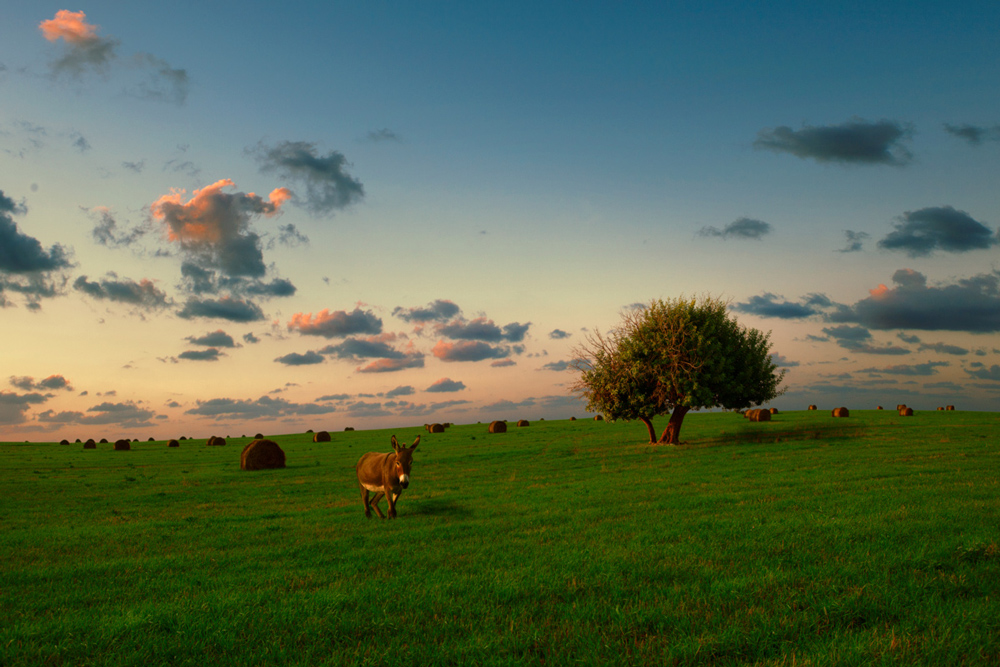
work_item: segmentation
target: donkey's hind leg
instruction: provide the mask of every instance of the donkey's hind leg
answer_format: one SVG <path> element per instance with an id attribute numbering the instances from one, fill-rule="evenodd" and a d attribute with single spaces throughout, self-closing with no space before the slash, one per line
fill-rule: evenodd
<path id="1" fill-rule="evenodd" d="M 371 505 L 375 510 L 379 517 L 384 519 L 385 515 L 383 514 L 378 504 L 382 498 L 385 494 L 381 492 L 376 492 L 371 502 Z"/>

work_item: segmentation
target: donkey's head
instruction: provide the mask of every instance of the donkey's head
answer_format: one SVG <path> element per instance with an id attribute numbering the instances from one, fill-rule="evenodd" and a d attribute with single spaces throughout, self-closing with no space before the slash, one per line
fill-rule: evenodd
<path id="1" fill-rule="evenodd" d="M 410 473 L 413 461 L 412 455 L 420 440 L 420 435 L 416 438 L 411 446 L 407 447 L 404 442 L 401 446 L 397 441 L 394 435 L 391 438 L 391 443 L 396 454 L 393 474 L 398 478 L 400 485 L 404 489 L 408 487 Z"/>

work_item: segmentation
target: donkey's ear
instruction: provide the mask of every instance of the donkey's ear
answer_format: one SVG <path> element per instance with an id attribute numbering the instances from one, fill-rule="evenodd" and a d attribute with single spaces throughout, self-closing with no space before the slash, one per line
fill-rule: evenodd
<path id="1" fill-rule="evenodd" d="M 391 443 L 393 448 L 396 452 L 400 451 L 400 447 L 394 434 L 392 437 L 391 435 Z"/>
<path id="2" fill-rule="evenodd" d="M 415 449 L 419 443 L 420 441 L 420 436 L 418 435 L 411 446 L 408 448 L 411 450 Z"/>

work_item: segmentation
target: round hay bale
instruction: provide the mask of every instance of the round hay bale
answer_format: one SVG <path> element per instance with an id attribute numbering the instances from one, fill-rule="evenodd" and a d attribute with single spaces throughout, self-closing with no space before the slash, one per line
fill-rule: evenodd
<path id="1" fill-rule="evenodd" d="M 59 444 L 62 445 L 68 445 L 70 444 L 68 440 L 66 439 L 62 439 Z"/>
<path id="2" fill-rule="evenodd" d="M 940 411 L 944 411 L 944 407 L 942 406 L 940 406 L 936 408 L 938 409 L 936 410 Z"/>
<path id="3" fill-rule="evenodd" d="M 255 439 L 246 445 L 241 454 L 240 463 L 241 469 L 249 471 L 256 470 L 285 468 L 286 464 L 285 453 L 276 442 L 266 439 Z"/>
<path id="4" fill-rule="evenodd" d="M 256 433 L 258 434 L 255 434 L 254 438 L 259 440 L 260 439 L 264 439 L 264 436 L 260 433 Z"/>
<path id="5" fill-rule="evenodd" d="M 167 446 L 170 447 L 179 447 L 179 441 L 175 439 L 172 439 L 168 441 Z"/>
<path id="6" fill-rule="evenodd" d="M 758 412 L 758 409 L 746 409 L 742 414 L 745 418 L 749 419 L 753 419 L 753 415 L 757 412 Z"/>
<path id="7" fill-rule="evenodd" d="M 504 433 L 507 431 L 507 427 L 505 421 L 494 421 L 489 424 L 488 431 L 490 433 Z"/>
<path id="8" fill-rule="evenodd" d="M 155 439 L 153 437 L 149 437 L 148 440 L 148 442 L 155 442 Z"/>
<path id="9" fill-rule="evenodd" d="M 817 406 L 814 404 L 808 406 L 808 410 L 814 411 L 812 410 L 817 410 Z"/>
<path id="10" fill-rule="evenodd" d="M 520 420 L 516 423 L 518 427 L 527 427 L 530 425 L 528 421 L 529 420 Z"/>
<path id="11" fill-rule="evenodd" d="M 222 446 L 226 445 L 226 441 L 223 437 L 211 436 L 207 442 L 207 446 Z"/>
<path id="12" fill-rule="evenodd" d="M 330 433 L 324 430 L 324 431 L 315 432 L 313 436 L 313 442 L 331 442 L 331 437 Z"/>
<path id="13" fill-rule="evenodd" d="M 575 416 L 571 416 L 569 419 L 569 421 L 576 421 L 576 417 Z"/>
<path id="14" fill-rule="evenodd" d="M 907 406 L 904 404 L 898 404 L 896 410 L 897 408 L 897 412 L 904 410 Z"/>
<path id="15" fill-rule="evenodd" d="M 344 431 L 347 432 L 351 432 L 355 430 L 354 427 L 345 427 Z"/>
<path id="16" fill-rule="evenodd" d="M 114 451 L 126 451 L 131 449 L 129 441 L 126 439 L 119 439 L 114 444 Z"/>
<path id="17" fill-rule="evenodd" d="M 182 435 L 179 439 L 180 441 L 184 441 L 187 440 L 187 437 L 183 436 Z"/>
<path id="18" fill-rule="evenodd" d="M 429 424 L 428 432 L 433 433 L 444 433 L 445 429 L 444 425 L 439 423 Z"/>
<path id="19" fill-rule="evenodd" d="M 101 443 L 99 444 L 108 444 L 108 440 L 106 438 L 102 438 L 99 442 Z"/>
<path id="20" fill-rule="evenodd" d="M 93 439 L 89 439 L 84 443 L 83 448 L 86 449 L 96 449 L 96 443 Z"/>
<path id="21" fill-rule="evenodd" d="M 955 410 L 955 406 L 953 405 L 947 405 L 945 409 L 947 410 L 945 411 L 953 411 Z"/>
<path id="22" fill-rule="evenodd" d="M 899 416 L 907 417 L 909 416 L 913 416 L 914 412 L 912 408 L 908 407 L 904 407 L 903 409 L 899 411 Z"/>
<path id="23" fill-rule="evenodd" d="M 595 415 L 594 420 L 595 421 L 603 421 L 603 416 L 601 415 Z"/>
<path id="24" fill-rule="evenodd" d="M 832 410 L 832 417 L 842 417 L 844 418 L 849 417 L 849 410 L 845 407 L 840 407 Z"/>
<path id="25" fill-rule="evenodd" d="M 883 410 L 883 406 L 879 405 L 878 405 L 876 409 L 879 410 Z"/>
<path id="26" fill-rule="evenodd" d="M 311 429 L 307 429 L 306 433 L 308 433 L 310 434 L 315 432 Z"/>
<path id="27" fill-rule="evenodd" d="M 80 444 L 82 442 L 78 437 L 75 441 L 76 444 Z"/>
<path id="28" fill-rule="evenodd" d="M 769 411 L 772 415 L 777 414 L 779 413 L 778 409 L 773 407 L 769 409 Z"/>
<path id="29" fill-rule="evenodd" d="M 752 410 L 752 414 L 749 418 L 751 422 L 758 422 L 771 421 L 771 417 L 772 413 L 766 409 L 758 409 Z"/>

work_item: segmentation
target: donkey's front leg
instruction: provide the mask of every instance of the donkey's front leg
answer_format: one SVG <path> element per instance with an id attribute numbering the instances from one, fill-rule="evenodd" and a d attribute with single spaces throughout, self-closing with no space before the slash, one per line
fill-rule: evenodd
<path id="1" fill-rule="evenodd" d="M 396 493 L 388 494 L 387 492 L 386 497 L 389 502 L 389 518 L 396 518 L 396 510 L 395 508 L 396 502 L 400 495 L 400 493 Z"/>
<path id="2" fill-rule="evenodd" d="M 379 507 L 379 503 L 381 499 L 385 494 L 381 491 L 376 492 L 371 502 L 371 505 L 375 510 L 379 517 L 384 519 L 386 515 L 384 515 Z"/>

